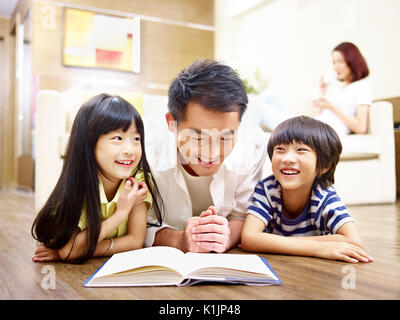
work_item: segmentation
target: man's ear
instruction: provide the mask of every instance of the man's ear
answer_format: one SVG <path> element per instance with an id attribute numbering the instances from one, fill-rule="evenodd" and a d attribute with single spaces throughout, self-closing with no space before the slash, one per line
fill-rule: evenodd
<path id="1" fill-rule="evenodd" d="M 177 126 L 177 122 L 174 118 L 170 112 L 167 112 L 165 116 L 165 117 L 169 131 L 173 132 L 174 134 L 176 131 Z"/>

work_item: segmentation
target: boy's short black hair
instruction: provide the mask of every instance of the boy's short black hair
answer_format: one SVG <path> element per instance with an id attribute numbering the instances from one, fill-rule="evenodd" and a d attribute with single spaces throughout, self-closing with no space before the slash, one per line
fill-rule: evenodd
<path id="1" fill-rule="evenodd" d="M 185 119 L 186 108 L 189 101 L 194 101 L 200 104 L 206 108 L 213 111 L 226 112 L 239 111 L 239 120 L 246 110 L 248 99 L 244 84 L 237 74 L 231 67 L 210 59 L 201 59 L 197 60 L 181 72 L 173 80 L 169 88 L 168 95 L 168 108 L 175 120 L 180 121 Z"/>
<path id="2" fill-rule="evenodd" d="M 280 144 L 290 144 L 295 141 L 309 146 L 317 153 L 317 164 L 316 168 L 317 172 L 316 182 L 324 189 L 328 187 L 334 183 L 334 174 L 342 149 L 342 145 L 339 137 L 333 128 L 327 124 L 315 119 L 305 116 L 299 116 L 287 120 L 278 125 L 272 133 L 268 143 L 268 154 L 271 160 L 274 148 Z M 325 169 L 329 169 L 325 173 L 321 174 Z"/>

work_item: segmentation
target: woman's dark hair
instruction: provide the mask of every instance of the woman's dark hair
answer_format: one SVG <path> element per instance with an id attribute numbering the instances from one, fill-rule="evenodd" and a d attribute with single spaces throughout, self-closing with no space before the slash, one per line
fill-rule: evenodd
<path id="1" fill-rule="evenodd" d="M 201 60 L 197 60 L 181 72 L 178 75 L 172 82 L 169 88 L 168 95 L 168 108 L 173 117 L 177 121 L 181 121 L 185 119 L 186 109 L 187 105 L 190 101 L 194 101 L 206 108 L 213 111 L 226 112 L 239 111 L 239 120 L 246 110 L 248 101 L 247 95 L 244 84 L 235 71 L 230 67 L 210 59 L 205 59 Z"/>
<path id="2" fill-rule="evenodd" d="M 101 214 L 98 171 L 102 171 L 95 158 L 95 147 L 100 136 L 114 130 L 122 129 L 124 131 L 128 130 L 133 120 L 140 135 L 141 139 L 142 156 L 138 166 L 143 170 L 146 183 L 153 198 L 153 207 L 158 220 L 158 224 L 161 225 L 163 203 L 155 181 L 151 179 L 151 171 L 146 158 L 145 147 L 144 127 L 140 115 L 132 105 L 120 97 L 101 94 L 92 98 L 81 106 L 74 120 L 63 166 L 59 180 L 44 206 L 39 212 L 32 226 L 31 232 L 33 237 L 39 242 L 43 242 L 46 247 L 54 249 L 60 249 L 70 240 L 72 236 L 76 236 L 79 222 L 83 207 L 86 207 L 87 234 L 86 241 L 86 248 L 84 254 L 74 262 L 81 263 L 90 258 L 96 249 L 100 232 Z"/>
<path id="3" fill-rule="evenodd" d="M 343 42 L 335 47 L 332 51 L 337 51 L 341 52 L 347 65 L 348 65 L 352 72 L 352 77 L 351 82 L 355 82 L 368 76 L 369 74 L 369 69 L 366 61 L 357 46 L 352 43 L 348 42 Z"/>
<path id="4" fill-rule="evenodd" d="M 334 174 L 342 149 L 342 145 L 339 137 L 333 128 L 326 124 L 318 120 L 305 116 L 299 116 L 287 120 L 278 125 L 272 133 L 268 143 L 268 155 L 272 161 L 272 156 L 275 146 L 282 144 L 290 144 L 294 142 L 303 143 L 311 147 L 317 153 L 317 164 L 316 166 L 317 174 L 315 182 L 325 189 L 334 183 Z M 321 174 L 325 169 L 329 169 L 325 173 Z"/>

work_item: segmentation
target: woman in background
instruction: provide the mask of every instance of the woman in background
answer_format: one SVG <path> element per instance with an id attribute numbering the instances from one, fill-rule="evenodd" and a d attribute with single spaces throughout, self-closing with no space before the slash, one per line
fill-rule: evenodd
<path id="1" fill-rule="evenodd" d="M 366 133 L 368 129 L 368 117 L 369 107 L 372 103 L 372 96 L 370 82 L 366 79 L 369 74 L 369 70 L 365 59 L 359 50 L 353 43 L 347 42 L 343 42 L 334 48 L 332 52 L 332 61 L 335 74 L 334 79 L 330 79 L 326 76 L 320 80 L 321 96 L 319 99 L 313 101 L 313 105 L 319 109 L 319 113 L 315 118 L 328 124 L 340 135 L 345 135 L 352 132 L 357 133 Z M 280 98 L 270 93 L 268 89 L 260 95 L 260 99 L 263 111 L 259 119 L 261 124 L 272 130 L 283 121 L 287 119 L 295 116 L 292 110 L 286 106 L 281 102 Z"/>
<path id="2" fill-rule="evenodd" d="M 366 133 L 368 128 L 368 117 L 369 107 L 372 102 L 371 87 L 369 82 L 366 78 L 369 74 L 369 70 L 365 59 L 357 47 L 353 44 L 349 42 L 344 42 L 335 47 L 332 53 L 333 68 L 336 73 L 336 79 L 340 81 L 335 87 L 333 83 L 328 83 L 323 78 L 320 83 L 322 95 L 320 99 L 313 101 L 313 105 L 319 108 L 320 112 L 315 118 L 332 126 L 339 135 L 347 134 L 351 132 L 358 133 Z"/>

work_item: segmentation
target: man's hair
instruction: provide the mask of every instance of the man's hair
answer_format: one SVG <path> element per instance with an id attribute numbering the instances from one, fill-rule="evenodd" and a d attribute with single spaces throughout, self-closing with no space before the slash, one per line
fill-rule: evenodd
<path id="1" fill-rule="evenodd" d="M 168 108 L 173 117 L 177 122 L 185 119 L 187 105 L 191 101 L 197 102 L 211 111 L 226 112 L 238 111 L 240 120 L 246 110 L 248 101 L 247 95 L 244 84 L 235 71 L 230 67 L 210 59 L 201 59 L 197 60 L 181 72 L 173 80 L 169 88 L 168 95 Z"/>
<path id="2" fill-rule="evenodd" d="M 290 144 L 294 142 L 303 143 L 312 148 L 317 153 L 317 164 L 316 166 L 317 174 L 315 182 L 325 189 L 334 183 L 334 174 L 342 149 L 342 145 L 339 137 L 333 128 L 326 124 L 318 120 L 305 116 L 299 116 L 287 120 L 278 125 L 272 133 L 268 143 L 268 154 L 271 160 L 275 146 L 282 144 Z M 325 168 L 329 170 L 323 174 L 321 174 Z"/>

